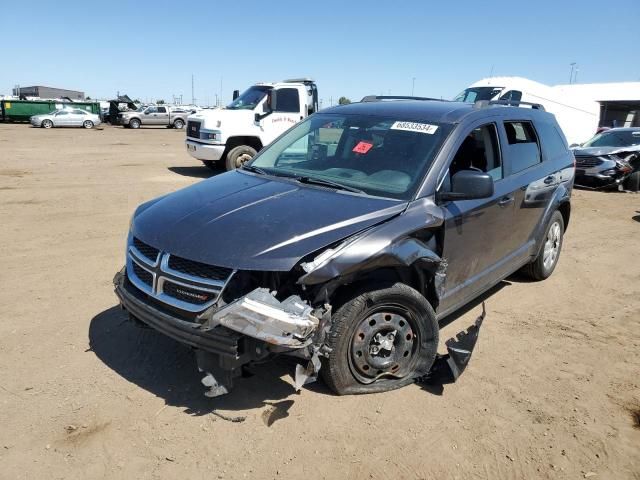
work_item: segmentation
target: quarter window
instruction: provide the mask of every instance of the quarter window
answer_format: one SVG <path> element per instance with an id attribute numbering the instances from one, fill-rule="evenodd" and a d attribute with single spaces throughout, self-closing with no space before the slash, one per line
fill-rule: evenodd
<path id="1" fill-rule="evenodd" d="M 514 174 L 526 169 L 541 162 L 540 148 L 537 136 L 534 128 L 531 122 L 521 121 L 517 122 L 505 122 L 504 125 L 509 148 L 509 155 L 511 167 L 511 173 Z"/>
<path id="2" fill-rule="evenodd" d="M 565 140 L 556 127 L 550 124 L 545 123 L 536 124 L 540 135 L 543 149 L 545 153 L 545 159 L 552 159 L 562 157 L 568 155 L 568 148 Z"/>
<path id="3" fill-rule="evenodd" d="M 280 112 L 287 112 L 296 113 L 300 112 L 300 105 L 298 93 L 297 89 L 289 88 L 284 88 L 276 91 L 276 100 L 275 111 Z"/>

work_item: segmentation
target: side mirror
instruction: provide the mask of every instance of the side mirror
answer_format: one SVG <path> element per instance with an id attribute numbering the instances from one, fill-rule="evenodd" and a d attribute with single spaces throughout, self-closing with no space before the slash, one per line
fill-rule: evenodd
<path id="1" fill-rule="evenodd" d="M 239 90 L 235 90 L 234 89 L 233 94 L 232 100 L 236 100 L 239 96 Z"/>
<path id="2" fill-rule="evenodd" d="M 467 200 L 489 198 L 493 196 L 494 192 L 494 185 L 493 178 L 488 174 L 483 172 L 472 170 L 462 170 L 453 175 L 451 181 L 452 187 L 450 192 L 442 192 L 437 195 L 440 200 Z"/>
<path id="3" fill-rule="evenodd" d="M 582 144 L 574 143 L 572 144 L 571 144 L 569 148 L 574 148 L 582 146 L 580 145 Z"/>

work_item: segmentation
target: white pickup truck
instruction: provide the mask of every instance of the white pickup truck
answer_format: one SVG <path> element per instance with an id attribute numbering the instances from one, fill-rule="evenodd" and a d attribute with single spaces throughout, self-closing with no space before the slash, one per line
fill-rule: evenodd
<path id="1" fill-rule="evenodd" d="M 292 79 L 276 83 L 259 83 L 252 86 L 236 98 L 225 108 L 202 112 L 191 115 L 187 118 L 186 147 L 189 154 L 211 168 L 215 168 L 217 162 L 224 162 L 226 170 L 233 170 L 252 158 L 259 150 L 292 126 L 318 110 L 318 95 L 315 81 L 308 79 Z"/>

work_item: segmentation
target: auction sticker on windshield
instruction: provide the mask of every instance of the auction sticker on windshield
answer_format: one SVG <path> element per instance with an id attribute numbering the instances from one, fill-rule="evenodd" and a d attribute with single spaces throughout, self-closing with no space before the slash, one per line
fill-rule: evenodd
<path id="1" fill-rule="evenodd" d="M 434 134 L 439 126 L 428 124 L 411 122 L 401 121 L 396 121 L 389 129 L 417 132 L 428 134 Z"/>

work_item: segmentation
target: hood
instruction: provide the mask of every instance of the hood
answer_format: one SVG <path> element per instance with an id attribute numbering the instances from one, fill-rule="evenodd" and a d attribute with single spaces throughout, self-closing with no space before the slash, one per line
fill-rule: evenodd
<path id="1" fill-rule="evenodd" d="M 640 151 L 640 145 L 634 145 L 636 146 L 616 147 L 595 147 L 577 148 L 573 149 L 574 155 L 579 156 L 598 156 L 632 152 L 636 151 Z"/>
<path id="2" fill-rule="evenodd" d="M 209 264 L 243 270 L 288 271 L 305 256 L 398 214 L 404 210 L 406 203 L 394 200 L 377 198 L 318 188 L 241 172 L 233 171 L 215 177 L 161 198 L 150 205 L 144 205 L 134 218 L 132 232 L 137 238 L 159 249 L 184 258 Z"/>
<path id="3" fill-rule="evenodd" d="M 204 128 L 214 128 L 225 127 L 225 122 L 231 122 L 243 125 L 251 125 L 254 121 L 255 110 L 231 110 L 224 108 L 225 109 L 220 109 L 198 112 L 189 116 L 188 119 L 198 120 L 204 123 Z M 221 125 L 215 124 L 219 121 Z"/>

